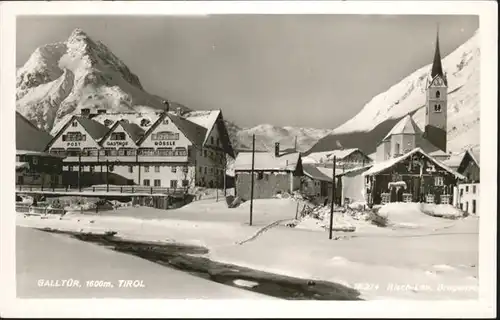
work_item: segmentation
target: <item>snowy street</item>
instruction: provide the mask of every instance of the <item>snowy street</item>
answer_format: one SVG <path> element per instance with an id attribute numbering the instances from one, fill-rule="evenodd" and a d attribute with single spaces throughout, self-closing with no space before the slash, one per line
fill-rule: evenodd
<path id="1" fill-rule="evenodd" d="M 40 228 L 50 227 L 55 229 L 82 232 L 95 232 L 116 231 L 116 237 L 144 241 L 156 241 L 203 246 L 210 251 L 204 256 L 210 260 L 298 278 L 328 281 L 345 285 L 359 291 L 362 299 L 476 299 L 478 287 L 478 218 L 473 216 L 456 220 L 436 218 L 414 212 L 389 217 L 394 220 L 401 219 L 399 227 L 381 228 L 362 221 L 356 222 L 356 232 L 334 232 L 339 240 L 328 240 L 328 233 L 323 230 L 290 228 L 281 224 L 259 233 L 265 226 L 287 218 L 291 220 L 295 217 L 296 202 L 290 199 L 256 200 L 254 215 L 255 226 L 248 226 L 248 210 L 247 203 L 235 209 L 228 209 L 223 202 L 200 201 L 175 210 L 157 210 L 149 208 L 121 208 L 104 216 L 70 214 L 61 219 L 57 217 L 44 219 L 17 214 L 17 225 Z M 139 278 L 155 279 L 155 288 L 158 283 L 153 272 L 137 272 L 134 264 L 120 264 L 120 268 L 113 266 L 121 272 L 135 274 Z M 43 242 L 25 239 L 17 244 L 23 248 L 41 247 L 34 252 L 42 252 Z M 91 245 L 57 235 L 65 245 L 89 246 L 89 254 Z M 152 264 L 152 270 L 162 270 L 167 268 Z M 105 254 L 106 249 L 95 248 L 96 252 Z M 19 255 L 19 262 L 31 255 L 26 254 L 24 258 Z M 71 271 L 66 271 L 68 276 L 75 277 Z M 150 262 L 136 261 L 149 266 Z M 86 268 L 78 268 L 78 272 L 84 272 Z M 220 284 L 207 283 L 207 287 Z M 241 245 L 241 241 L 253 239 Z M 180 277 L 192 277 L 181 273 Z M 196 284 L 202 280 L 192 279 Z M 68 259 L 75 261 L 72 254 Z M 34 265 L 28 262 L 20 265 Z M 128 259 L 120 255 L 120 259 Z"/>

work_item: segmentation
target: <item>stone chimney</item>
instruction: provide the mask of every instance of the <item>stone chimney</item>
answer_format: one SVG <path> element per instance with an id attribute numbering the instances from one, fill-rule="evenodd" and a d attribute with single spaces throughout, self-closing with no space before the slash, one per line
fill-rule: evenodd
<path id="1" fill-rule="evenodd" d="M 169 101 L 165 100 L 161 102 L 165 105 L 165 112 L 169 112 L 170 110 L 170 105 Z"/>
<path id="2" fill-rule="evenodd" d="M 277 142 L 275 144 L 275 157 L 279 157 L 280 153 L 280 144 L 281 143 Z"/>
<path id="3" fill-rule="evenodd" d="M 81 111 L 81 115 L 82 117 L 86 117 L 89 118 L 90 116 L 90 108 L 82 108 Z"/>

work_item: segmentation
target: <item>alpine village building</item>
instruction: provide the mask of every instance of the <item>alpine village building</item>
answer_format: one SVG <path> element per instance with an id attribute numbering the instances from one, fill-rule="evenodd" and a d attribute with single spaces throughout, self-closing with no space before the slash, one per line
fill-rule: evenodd
<path id="1" fill-rule="evenodd" d="M 32 187 L 58 187 L 62 185 L 62 174 L 63 158 L 57 155 L 51 154 L 44 152 L 45 147 L 52 137 L 49 134 L 39 129 L 19 113 L 16 111 L 16 189 L 20 189 Z"/>
<path id="2" fill-rule="evenodd" d="M 376 163 L 362 173 L 365 178 L 365 196 L 368 204 L 383 204 L 389 202 L 420 202 L 453 204 L 454 190 L 458 183 L 465 180 L 464 176 L 444 164 L 449 157 L 447 150 L 447 91 L 448 87 L 447 78 L 442 68 L 439 44 L 439 34 L 438 32 L 433 63 L 426 90 L 425 129 L 421 130 L 410 114 L 398 122 L 379 144 L 376 151 Z"/>
<path id="3" fill-rule="evenodd" d="M 226 156 L 235 157 L 226 127 L 220 110 L 183 112 L 178 107 L 176 111 L 170 111 L 168 107 L 165 111 L 153 113 L 108 113 L 104 110 L 97 110 L 97 113 L 91 113 L 90 109 L 81 109 L 81 115 L 70 115 L 66 121 L 62 121 L 57 132 L 46 148 L 49 153 L 63 157 L 64 184 L 76 187 L 110 184 L 117 185 L 136 185 L 177 190 L 191 188 L 195 186 L 222 187 L 226 170 Z"/>

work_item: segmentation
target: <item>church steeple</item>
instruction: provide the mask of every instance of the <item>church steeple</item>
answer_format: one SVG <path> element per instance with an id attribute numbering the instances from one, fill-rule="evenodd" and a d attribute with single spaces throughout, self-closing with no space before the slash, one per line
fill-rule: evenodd
<path id="1" fill-rule="evenodd" d="M 446 82 L 445 76 L 444 75 L 442 66 L 441 59 L 439 44 L 439 24 L 437 28 L 436 40 L 436 44 L 434 58 L 432 67 L 431 72 L 431 79 L 433 79 L 438 75 Z"/>

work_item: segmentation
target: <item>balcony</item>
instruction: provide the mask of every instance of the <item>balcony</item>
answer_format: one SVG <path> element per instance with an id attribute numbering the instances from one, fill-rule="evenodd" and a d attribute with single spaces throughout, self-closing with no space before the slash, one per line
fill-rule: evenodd
<path id="1" fill-rule="evenodd" d="M 183 156 L 162 156 L 154 155 L 150 156 L 146 155 L 139 155 L 138 157 L 138 161 L 141 162 L 187 162 L 189 161 L 189 157 L 187 155 Z"/>

